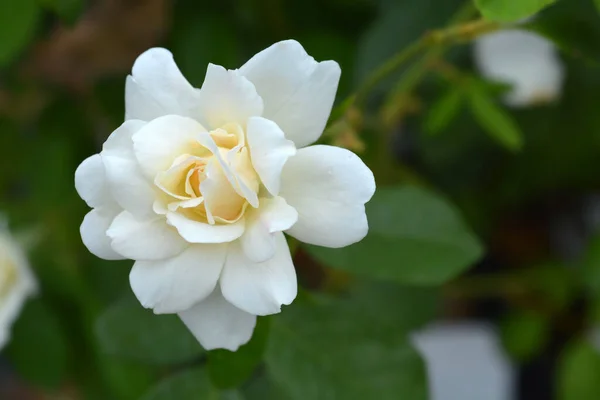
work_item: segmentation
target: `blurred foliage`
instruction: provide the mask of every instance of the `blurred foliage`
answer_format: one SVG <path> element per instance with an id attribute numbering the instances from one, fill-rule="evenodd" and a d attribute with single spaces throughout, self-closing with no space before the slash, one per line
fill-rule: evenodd
<path id="1" fill-rule="evenodd" d="M 180 399 L 428 399 L 426 365 L 408 339 L 414 331 L 439 318 L 487 318 L 497 323 L 504 348 L 518 366 L 551 353 L 555 360 L 552 389 L 557 399 L 599 399 L 600 352 L 588 339 L 588 332 L 600 322 L 600 219 L 583 206 L 600 190 L 600 25 L 597 0 L 235 0 L 216 2 L 149 0 L 1 0 L 0 13 L 0 209 L 15 232 L 35 233 L 29 256 L 41 285 L 40 296 L 27 304 L 12 330 L 12 340 L 2 353 L 23 383 L 47 398 L 145 400 Z M 287 37 L 299 40 L 316 60 L 336 59 L 343 71 L 332 119 L 322 140 L 355 149 L 375 173 L 379 191 L 367 206 L 371 232 L 362 242 L 341 250 L 299 245 L 294 261 L 303 287 L 297 300 L 279 315 L 260 319 L 252 340 L 237 352 L 203 350 L 175 315 L 154 315 L 140 306 L 128 288 L 129 261 L 109 262 L 92 257 L 80 241 L 79 225 L 87 209 L 73 188 L 73 174 L 80 161 L 99 150 L 104 140 L 124 119 L 124 81 L 136 56 L 151 46 L 169 47 L 185 76 L 196 86 L 201 86 L 208 62 L 235 69 L 259 50 Z M 546 36 L 560 49 L 567 76 L 560 101 L 524 109 L 508 108 L 498 100 L 507 87 L 484 80 L 473 65 L 471 40 L 488 29 L 500 29 L 537 14 L 522 26 Z M 569 234 L 564 218 L 578 228 L 566 239 L 556 242 L 556 234 Z M 392 68 L 378 78 L 382 64 Z M 491 300 L 501 307 L 485 308 Z"/>

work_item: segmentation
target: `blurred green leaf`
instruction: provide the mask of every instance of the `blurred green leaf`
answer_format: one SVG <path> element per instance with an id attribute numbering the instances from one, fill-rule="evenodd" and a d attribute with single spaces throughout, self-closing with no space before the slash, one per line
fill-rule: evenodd
<path id="1" fill-rule="evenodd" d="M 556 1 L 557 0 L 475 0 L 475 4 L 485 18 L 505 22 L 510 22 L 515 21 L 532 16 Z"/>
<path id="2" fill-rule="evenodd" d="M 464 102 L 464 94 L 460 87 L 453 86 L 446 91 L 443 95 L 439 97 L 436 101 L 430 108 L 425 120 L 424 128 L 427 133 L 436 134 L 440 132 L 446 128 L 458 114 Z"/>
<path id="3" fill-rule="evenodd" d="M 600 352 L 586 341 L 581 340 L 570 343 L 564 350 L 560 358 L 557 373 L 557 400 L 597 400 L 600 392 L 600 381 L 599 377 L 600 365 Z"/>
<path id="4" fill-rule="evenodd" d="M 371 28 L 367 30 L 359 41 L 356 56 L 354 80 L 357 84 L 362 82 L 378 67 L 395 54 L 405 48 L 429 30 L 442 27 L 451 17 L 453 13 L 463 1 L 459 0 L 420 0 L 418 4 L 410 1 L 398 1 L 383 8 L 380 17 L 373 22 Z M 394 80 L 393 76 L 386 83 Z M 380 87 L 387 87 L 384 82 Z"/>
<path id="5" fill-rule="evenodd" d="M 291 399 L 342 399 L 346 400 L 375 398 L 379 400 L 396 399 L 426 400 L 427 396 L 427 387 L 424 363 L 403 334 L 394 330 L 378 330 L 365 314 L 338 301 L 319 299 L 303 302 L 299 299 L 281 314 L 273 318 L 266 360 L 268 372 L 275 383 L 288 394 Z"/>
<path id="6" fill-rule="evenodd" d="M 600 63 L 600 16 L 591 1 L 587 0 L 558 1 L 557 4 L 527 23 L 525 27 L 542 35 L 553 42 L 561 51 L 574 57 L 581 57 L 596 63 Z"/>
<path id="7" fill-rule="evenodd" d="M 38 298 L 30 301 L 26 304 L 18 319 L 12 327 L 11 338 L 7 350 L 7 354 L 12 365 L 20 376 L 34 385 L 46 388 L 56 389 L 62 384 L 66 374 L 67 348 L 65 333 L 55 312 L 42 299 Z"/>
<path id="8" fill-rule="evenodd" d="M 542 315 L 533 312 L 515 311 L 507 315 L 501 322 L 500 327 L 501 337 L 504 347 L 510 356 L 519 361 L 526 362 L 536 355 L 546 343 L 549 338 L 549 321 Z"/>
<path id="9" fill-rule="evenodd" d="M 440 310 L 440 294 L 437 288 L 402 286 L 395 283 L 385 282 L 361 282 L 352 286 L 344 298 L 344 306 L 352 314 L 359 314 L 369 321 L 370 328 L 377 330 L 378 334 L 383 335 L 387 332 L 394 334 L 406 334 L 423 326 L 433 320 Z M 350 319 L 354 318 L 349 314 Z"/>
<path id="10" fill-rule="evenodd" d="M 243 392 L 244 398 L 248 400 L 290 400 L 290 397 L 279 387 L 273 382 L 267 374 L 264 372 L 256 376 L 244 387 Z"/>
<path id="11" fill-rule="evenodd" d="M 523 142 L 523 136 L 517 124 L 512 117 L 491 98 L 489 94 L 484 91 L 481 85 L 474 82 L 468 88 L 468 94 L 470 109 L 474 117 L 483 129 L 494 139 L 509 150 L 514 151 L 521 149 Z"/>
<path id="12" fill-rule="evenodd" d="M 232 388 L 240 385 L 250 377 L 256 368 L 262 361 L 267 341 L 269 330 L 269 318 L 259 318 L 250 342 L 242 346 L 235 352 L 223 349 L 209 351 L 207 365 L 209 375 L 213 383 L 220 388 Z"/>
<path id="13" fill-rule="evenodd" d="M 216 400 L 243 400 L 243 396 L 238 391 L 222 391 L 212 386 L 204 368 L 191 368 L 166 378 L 149 391 L 141 400 L 201 400 L 205 399 Z"/>
<path id="14" fill-rule="evenodd" d="M 2 0 L 0 3 L 0 68 L 11 62 L 24 48 L 32 38 L 35 32 L 36 26 L 40 13 L 39 6 L 37 0 Z"/>
<path id="15" fill-rule="evenodd" d="M 331 249 L 311 246 L 307 248 L 310 253 L 326 265 L 362 275 L 409 284 L 424 285 L 439 285 L 460 274 L 480 258 L 483 251 L 481 243 L 463 221 L 458 210 L 444 199 L 433 193 L 417 187 L 405 186 L 379 189 L 373 198 L 367 205 L 367 214 L 369 222 L 369 234 L 361 242 L 342 249 Z"/>
<path id="16" fill-rule="evenodd" d="M 111 355 L 133 359 L 143 362 L 160 365 L 165 365 L 183 363 L 199 357 L 204 351 L 200 345 L 179 319 L 176 315 L 155 315 L 150 311 L 145 309 L 134 299 L 128 297 L 116 303 L 106 310 L 98 319 L 96 325 L 96 331 L 102 350 Z"/>
<path id="17" fill-rule="evenodd" d="M 555 308 L 562 310 L 566 309 L 577 293 L 579 289 L 573 270 L 563 263 L 550 262 L 531 268 L 525 269 L 519 274 L 529 287 L 531 287 Z"/>
<path id="18" fill-rule="evenodd" d="M 124 400 L 137 399 L 145 393 L 152 386 L 156 379 L 155 375 L 149 366 L 137 363 L 132 363 L 127 360 L 119 359 L 115 357 L 104 355 L 100 361 L 104 378 L 110 382 L 110 386 L 114 394 L 112 395 L 118 395 L 120 400 Z"/>

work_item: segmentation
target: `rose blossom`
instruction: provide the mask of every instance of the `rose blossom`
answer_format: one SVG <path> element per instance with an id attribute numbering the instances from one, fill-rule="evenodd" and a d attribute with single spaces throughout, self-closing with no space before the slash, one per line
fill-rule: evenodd
<path id="1" fill-rule="evenodd" d="M 307 54 L 298 42 L 290 40 L 277 43 L 257 54 L 236 71 L 210 64 L 201 89 L 192 87 L 178 69 L 170 52 L 160 48 L 150 49 L 138 58 L 126 83 L 126 121 L 109 136 L 101 152 L 83 161 L 76 173 L 76 186 L 81 197 L 94 209 L 87 214 L 81 227 L 82 240 L 90 251 L 99 257 L 110 260 L 126 258 L 136 260 L 130 275 L 131 287 L 142 305 L 158 313 L 177 313 L 204 347 L 235 350 L 250 339 L 258 316 L 278 313 L 283 305 L 291 304 L 297 293 L 296 275 L 284 233 L 306 243 L 335 248 L 349 245 L 362 239 L 369 231 L 364 206 L 376 190 L 373 174 L 355 154 L 342 148 L 323 145 L 309 146 L 321 136 L 331 110 L 340 75 L 338 63 L 331 61 L 317 62 Z"/>

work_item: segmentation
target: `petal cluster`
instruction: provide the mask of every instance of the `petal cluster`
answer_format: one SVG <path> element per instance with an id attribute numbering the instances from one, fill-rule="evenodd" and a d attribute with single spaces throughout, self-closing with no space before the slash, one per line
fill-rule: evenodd
<path id="1" fill-rule="evenodd" d="M 551 102 L 559 98 L 561 93 L 564 76 L 564 68 L 553 44 L 546 39 L 534 33 L 517 29 L 510 29 L 484 35 L 476 40 L 474 50 L 475 61 L 482 74 L 490 80 L 511 84 L 511 89 L 504 97 L 505 104 L 515 107 L 522 107 Z"/>
<path id="2" fill-rule="evenodd" d="M 75 183 L 80 195 L 92 209 L 81 224 L 82 241 L 94 255 L 108 260 L 125 259 L 136 260 L 130 275 L 131 287 L 143 306 L 160 313 L 177 313 L 206 349 L 223 348 L 234 350 L 250 339 L 257 316 L 277 313 L 297 296 L 296 275 L 284 232 L 304 242 L 331 247 L 341 247 L 362 240 L 368 229 L 364 205 L 374 194 L 375 184 L 372 173 L 356 155 L 344 149 L 325 145 L 309 146 L 319 138 L 326 124 L 335 96 L 340 74 L 339 66 L 333 61 L 315 62 L 295 40 L 277 43 L 257 54 L 239 69 L 232 71 L 210 63 L 201 89 L 192 87 L 178 69 L 170 52 L 160 48 L 150 49 L 138 58 L 126 83 L 126 120 L 105 142 L 101 152 L 83 161 L 76 172 Z"/>
<path id="3" fill-rule="evenodd" d="M 4 347 L 10 338 L 10 329 L 13 323 L 19 315 L 25 301 L 37 291 L 37 283 L 30 269 L 27 259 L 23 250 L 11 236 L 5 228 L 0 227 L 0 348 Z"/>

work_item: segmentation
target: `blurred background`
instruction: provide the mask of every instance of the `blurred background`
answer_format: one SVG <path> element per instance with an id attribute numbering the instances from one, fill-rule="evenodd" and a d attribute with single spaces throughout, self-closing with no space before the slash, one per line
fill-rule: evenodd
<path id="1" fill-rule="evenodd" d="M 560 0 L 525 21 L 509 7 L 531 1 L 505 1 L 498 15 L 481 0 L 172 0 L 0 0 L 0 212 L 25 250 L 39 285 L 39 294 L 26 303 L 0 356 L 0 400 L 59 399 L 286 399 L 583 400 L 600 398 L 600 301 L 600 17 L 593 0 Z M 80 162 L 100 150 L 105 139 L 124 120 L 124 82 L 137 55 L 153 46 L 170 48 L 180 69 L 194 86 L 201 87 L 208 62 L 234 69 L 273 42 L 296 38 L 316 60 L 336 60 L 343 69 L 335 109 L 322 141 L 355 150 L 375 172 L 379 192 L 368 207 L 371 231 L 365 242 L 340 250 L 298 247 L 294 260 L 302 289 L 298 299 L 280 315 L 260 319 L 253 340 L 237 353 L 203 350 L 175 316 L 154 316 L 141 308 L 128 287 L 129 261 L 103 261 L 90 254 L 80 241 L 79 226 L 88 209 L 73 188 L 74 172 Z M 537 32 L 540 43 L 521 38 L 494 43 L 484 40 L 506 29 Z M 509 100 L 510 92 L 523 85 L 519 100 Z M 343 102 L 357 92 L 360 102 Z M 423 44 L 407 55 L 413 43 Z M 520 20 L 517 29 L 506 22 Z"/>

